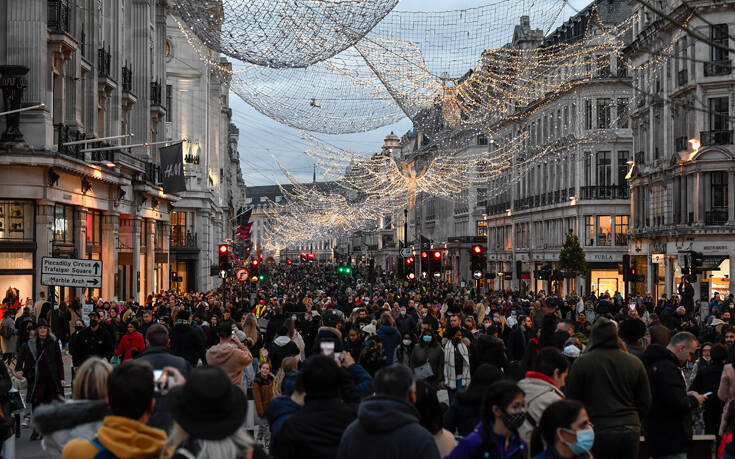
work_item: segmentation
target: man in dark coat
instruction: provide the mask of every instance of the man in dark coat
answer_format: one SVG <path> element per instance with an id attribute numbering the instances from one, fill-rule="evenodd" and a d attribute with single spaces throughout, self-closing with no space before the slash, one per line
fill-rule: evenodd
<path id="1" fill-rule="evenodd" d="M 618 343 L 617 326 L 611 321 L 603 317 L 596 320 L 592 328 L 588 345 L 584 353 L 575 360 L 566 382 L 566 398 L 577 400 L 584 404 L 595 430 L 595 442 L 592 453 L 596 459 L 616 459 L 626 457 L 637 457 L 639 448 L 641 419 L 647 414 L 651 404 L 651 392 L 645 367 L 638 358 L 622 350 Z"/>
<path id="2" fill-rule="evenodd" d="M 288 328 L 283 324 L 277 331 L 277 336 L 268 350 L 272 367 L 271 371 L 274 373 L 278 371 L 284 358 L 291 356 L 297 356 L 301 353 L 295 342 L 290 339 L 288 335 Z"/>
<path id="3" fill-rule="evenodd" d="M 110 359 L 114 352 L 114 340 L 107 328 L 100 325 L 98 312 L 92 312 L 88 314 L 89 320 L 89 326 L 80 331 L 74 340 L 72 348 L 72 354 L 75 364 L 79 361 L 79 365 L 91 356 Z"/>
<path id="4" fill-rule="evenodd" d="M 178 313 L 175 324 L 170 331 L 170 338 L 171 354 L 182 357 L 190 363 L 192 367 L 196 367 L 199 359 L 205 355 L 204 336 L 202 331 L 193 328 L 189 322 L 191 315 L 186 309 Z"/>
<path id="5" fill-rule="evenodd" d="M 380 457 L 386 459 L 440 459 L 439 453 L 432 434 L 419 424 L 419 414 L 414 405 L 416 398 L 416 388 L 413 374 L 409 368 L 401 364 L 393 364 L 378 371 L 375 380 L 376 395 L 363 401 L 360 406 L 357 419 L 351 423 L 343 435 L 339 447 L 337 459 L 347 459 L 369 457 Z"/>
<path id="6" fill-rule="evenodd" d="M 534 337 L 532 330 L 532 321 L 530 317 L 526 316 L 520 316 L 518 325 L 510 332 L 508 340 L 508 349 L 509 359 L 512 361 L 518 361 L 523 358 L 529 340 Z"/>
<path id="7" fill-rule="evenodd" d="M 656 344 L 650 345 L 643 354 L 642 359 L 647 369 L 653 400 L 652 408 L 644 423 L 647 448 L 653 457 L 686 454 L 693 435 L 691 412 L 706 401 L 706 397 L 696 392 L 687 392 L 686 385 L 681 366 L 695 355 L 698 345 L 696 337 L 688 332 L 680 332 L 673 336 L 666 347 Z"/>
<path id="8" fill-rule="evenodd" d="M 333 358 L 321 355 L 313 355 L 304 364 L 301 376 L 306 394 L 305 405 L 302 409 L 284 422 L 282 428 L 271 442 L 271 454 L 276 459 L 332 459 L 336 457 L 342 434 L 347 427 L 356 417 L 360 395 L 346 370 L 339 367 Z"/>

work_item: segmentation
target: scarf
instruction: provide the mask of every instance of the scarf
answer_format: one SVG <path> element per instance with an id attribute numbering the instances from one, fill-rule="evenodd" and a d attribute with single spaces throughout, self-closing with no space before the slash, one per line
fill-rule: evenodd
<path id="1" fill-rule="evenodd" d="M 451 340 L 447 342 L 444 351 L 445 355 L 444 368 L 444 377 L 446 386 L 451 389 L 456 389 L 456 380 L 461 378 L 463 387 L 467 387 L 470 383 L 470 365 L 468 351 L 464 342 L 460 342 L 456 347 Z M 455 361 L 455 351 L 458 351 L 462 357 L 463 361 L 462 368 L 462 373 L 459 375 L 456 374 Z"/>

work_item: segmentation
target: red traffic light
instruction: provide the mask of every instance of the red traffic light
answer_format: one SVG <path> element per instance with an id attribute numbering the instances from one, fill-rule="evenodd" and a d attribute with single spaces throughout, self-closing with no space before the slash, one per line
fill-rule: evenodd
<path id="1" fill-rule="evenodd" d="M 422 251 L 421 254 L 421 258 L 427 258 L 428 256 L 428 252 L 424 251 Z"/>
<path id="2" fill-rule="evenodd" d="M 433 257 L 436 259 L 440 259 L 442 255 L 441 256 L 441 251 L 434 251 L 433 253 Z"/>
<path id="3" fill-rule="evenodd" d="M 411 273 L 408 273 L 406 277 L 407 277 L 408 280 L 412 280 L 415 279 L 415 275 L 412 271 Z"/>
<path id="4" fill-rule="evenodd" d="M 306 252 L 302 252 L 301 255 L 302 257 L 306 257 L 307 255 L 307 253 Z"/>
<path id="5" fill-rule="evenodd" d="M 219 252 L 223 254 L 227 253 L 229 250 L 228 246 L 226 244 L 223 244 L 219 245 Z"/>
<path id="6" fill-rule="evenodd" d="M 473 253 L 477 254 L 481 254 L 482 252 L 482 247 L 479 245 L 474 245 L 472 248 Z"/>
<path id="7" fill-rule="evenodd" d="M 309 253 L 308 256 L 309 259 L 312 260 L 314 259 L 314 255 L 313 253 Z"/>
<path id="8" fill-rule="evenodd" d="M 177 275 L 177 272 L 176 271 L 172 271 L 171 273 L 171 277 L 175 279 L 175 278 L 179 277 Z"/>
<path id="9" fill-rule="evenodd" d="M 251 263 L 253 266 L 257 266 L 259 264 L 259 260 L 257 259 L 253 259 L 251 262 Z"/>
<path id="10" fill-rule="evenodd" d="M 408 257 L 405 259 L 406 263 L 407 264 L 413 264 L 415 260 L 414 257 Z"/>
<path id="11" fill-rule="evenodd" d="M 287 265 L 292 265 L 292 261 L 291 259 L 287 259 Z"/>

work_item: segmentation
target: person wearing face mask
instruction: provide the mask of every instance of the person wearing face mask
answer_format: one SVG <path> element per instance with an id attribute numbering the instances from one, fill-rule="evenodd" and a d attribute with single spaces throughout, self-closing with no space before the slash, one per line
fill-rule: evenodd
<path id="1" fill-rule="evenodd" d="M 432 328 L 427 324 L 422 324 L 423 330 L 418 345 L 414 346 L 410 356 L 409 366 L 414 372 L 417 379 L 423 380 L 435 390 L 445 387 L 444 380 L 444 353 L 440 344 Z"/>
<path id="2" fill-rule="evenodd" d="M 408 314 L 406 306 L 401 306 L 399 312 L 399 316 L 395 319 L 396 327 L 402 335 L 405 335 L 406 333 L 415 334 L 417 327 L 416 321 L 412 315 Z"/>
<path id="3" fill-rule="evenodd" d="M 394 363 L 400 363 L 404 365 L 409 366 L 410 362 L 410 357 L 412 352 L 415 345 L 415 336 L 412 332 L 403 333 L 401 344 L 396 348 L 394 359 Z"/>
<path id="4" fill-rule="evenodd" d="M 83 329 L 77 337 L 75 346 L 75 352 L 79 361 L 83 363 L 89 356 L 97 356 L 101 358 L 111 359 L 114 352 L 114 344 L 113 337 L 106 328 L 100 325 L 98 313 L 93 311 L 88 314 L 89 322 L 89 326 Z"/>
<path id="5" fill-rule="evenodd" d="M 590 451 L 594 442 L 594 431 L 586 411 L 580 402 L 568 400 L 560 400 L 548 406 L 540 418 L 538 427 L 535 431 L 530 445 L 530 449 L 533 459 L 587 459 L 592 457 Z"/>
<path id="6" fill-rule="evenodd" d="M 456 392 L 468 386 L 471 379 L 471 369 L 469 355 L 469 350 L 463 339 L 463 333 L 461 329 L 451 328 L 446 335 L 451 338 L 445 345 L 444 352 L 444 378 L 448 391 L 450 403 L 454 402 L 455 398 Z"/>
<path id="7" fill-rule="evenodd" d="M 450 459 L 495 458 L 512 459 L 524 459 L 528 457 L 528 447 L 517 431 L 526 419 L 525 402 L 525 395 L 515 382 L 508 380 L 502 380 L 492 384 L 487 391 L 482 406 L 481 422 L 477 425 L 474 431 L 464 438 L 448 457 Z"/>

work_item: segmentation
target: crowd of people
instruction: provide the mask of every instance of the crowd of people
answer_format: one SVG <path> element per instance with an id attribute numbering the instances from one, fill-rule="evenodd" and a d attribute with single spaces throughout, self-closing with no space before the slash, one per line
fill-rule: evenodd
<path id="1" fill-rule="evenodd" d="M 140 302 L 95 300 L 95 308 L 84 318 L 79 299 L 53 307 L 44 297 L 26 303 L 16 318 L 8 311 L 0 326 L 4 365 L 0 362 L 0 393 L 7 393 L 13 380 L 22 381 L 32 417 L 29 423 L 50 457 L 300 458 L 635 458 L 643 451 L 651 457 L 686 458 L 695 434 L 714 435 L 719 457 L 735 457 L 735 313 L 732 295 L 694 302 L 687 280 L 679 286 L 679 295 L 654 299 L 651 294 L 624 299 L 620 292 L 601 292 L 563 297 L 542 292 L 487 291 L 439 282 L 401 282 L 387 276 L 374 277 L 359 269 L 349 276 L 339 274 L 334 265 L 302 264 L 263 267 L 265 280 L 249 286 L 233 281 L 208 293 L 161 292 Z M 0 432 L 13 435 L 6 396 L 0 410 Z M 65 352 L 71 359 L 71 398 L 65 401 Z"/>

